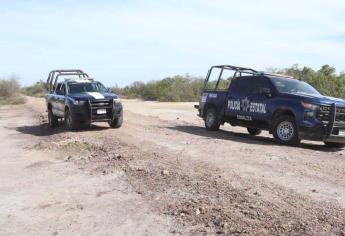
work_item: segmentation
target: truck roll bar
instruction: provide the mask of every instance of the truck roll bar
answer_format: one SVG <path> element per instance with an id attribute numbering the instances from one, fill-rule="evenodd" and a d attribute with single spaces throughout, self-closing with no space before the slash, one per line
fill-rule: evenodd
<path id="1" fill-rule="evenodd" d="M 210 78 L 211 73 L 214 68 L 221 69 L 216 85 L 215 90 L 218 86 L 219 82 L 220 81 L 224 70 L 229 70 L 234 71 L 234 75 L 232 76 L 232 80 L 236 78 L 237 77 L 241 77 L 242 75 L 242 73 L 247 74 L 249 74 L 255 76 L 271 76 L 288 78 L 292 78 L 293 77 L 279 74 L 272 74 L 261 71 L 258 71 L 251 68 L 241 67 L 229 65 L 215 65 L 210 68 L 206 76 L 206 78 L 204 84 L 204 90 Z"/>
<path id="2" fill-rule="evenodd" d="M 61 76 L 68 76 L 72 75 L 77 76 L 80 78 L 84 78 L 85 79 L 89 78 L 89 75 L 81 70 L 79 69 L 64 69 L 60 70 L 52 70 L 49 74 L 47 80 L 48 92 L 52 91 L 55 87 L 57 83 L 58 78 Z"/>

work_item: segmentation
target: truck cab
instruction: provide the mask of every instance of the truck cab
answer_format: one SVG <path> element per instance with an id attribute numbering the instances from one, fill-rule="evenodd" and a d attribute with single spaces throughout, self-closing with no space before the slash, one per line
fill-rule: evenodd
<path id="1" fill-rule="evenodd" d="M 345 147 L 345 102 L 343 99 L 327 97 L 322 95 L 314 88 L 305 82 L 286 76 L 266 73 L 257 71 L 253 69 L 226 65 L 212 66 L 206 77 L 203 91 L 199 103 L 196 107 L 200 116 L 204 119 L 206 128 L 211 131 L 218 130 L 221 124 L 228 123 L 233 126 L 239 126 L 246 127 L 250 135 L 259 135 L 262 130 L 266 130 L 273 135 L 275 140 L 281 144 L 294 145 L 298 145 L 302 139 L 308 140 L 323 141 L 327 146 L 334 147 Z"/>
<path id="2" fill-rule="evenodd" d="M 47 84 L 49 91 L 46 99 L 47 103 L 48 118 L 49 126 L 52 127 L 57 127 L 59 119 L 64 120 L 65 128 L 69 130 L 73 130 L 83 125 L 86 126 L 90 126 L 94 122 L 108 122 L 111 128 L 120 128 L 123 120 L 123 107 L 120 99 L 116 94 L 112 93 L 101 83 L 89 77 L 87 74 L 80 70 L 56 70 L 49 73 Z M 62 77 L 64 80 L 60 81 L 58 79 Z"/>

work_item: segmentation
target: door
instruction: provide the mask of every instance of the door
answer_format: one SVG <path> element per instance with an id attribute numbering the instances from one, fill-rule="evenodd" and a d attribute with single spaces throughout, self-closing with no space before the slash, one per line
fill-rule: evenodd
<path id="1" fill-rule="evenodd" d="M 61 87 L 62 84 L 60 83 L 59 82 L 56 86 L 54 91 L 51 97 L 51 99 L 52 111 L 54 115 L 60 116 L 59 110 L 58 107 L 58 97 L 59 91 Z"/>
<path id="2" fill-rule="evenodd" d="M 272 93 L 273 89 L 271 83 L 268 78 L 264 77 L 257 77 L 251 84 L 251 88 L 247 97 L 250 103 L 250 108 L 248 114 L 252 116 L 255 121 L 260 122 L 268 122 L 270 115 L 270 103 L 272 99 L 273 94 Z"/>
<path id="3" fill-rule="evenodd" d="M 58 84 L 55 94 L 55 99 L 53 107 L 55 111 L 55 112 L 58 116 L 62 117 L 64 116 L 65 102 L 66 89 L 65 84 L 61 83 L 62 84 Z"/>
<path id="4" fill-rule="evenodd" d="M 236 78 L 230 87 L 228 97 L 225 115 L 233 120 L 241 122 L 248 126 L 252 126 L 257 127 L 266 126 L 268 121 L 269 113 L 269 102 L 272 96 L 271 92 L 272 90 L 271 84 L 269 80 L 265 77 L 259 76 L 245 76 Z"/>

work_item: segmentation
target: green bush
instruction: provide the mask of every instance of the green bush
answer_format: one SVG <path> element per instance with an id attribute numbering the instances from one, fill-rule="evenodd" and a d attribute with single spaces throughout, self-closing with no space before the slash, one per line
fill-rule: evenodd
<path id="1" fill-rule="evenodd" d="M 40 82 L 36 82 L 34 85 L 25 87 L 22 89 L 22 93 L 28 96 L 40 97 L 44 97 L 47 93 L 47 88 L 46 83 L 42 82 L 44 81 L 38 81 Z"/>
<path id="2" fill-rule="evenodd" d="M 16 79 L 14 78 L 10 78 L 12 79 L 0 79 L 0 97 L 8 97 L 6 98 L 14 97 L 18 95 L 20 91 L 20 86 Z"/>
<path id="3" fill-rule="evenodd" d="M 198 101 L 199 97 L 204 85 L 204 79 L 187 75 L 183 76 L 177 75 L 178 76 L 169 77 L 156 81 L 151 81 L 147 83 L 137 81 L 128 86 L 121 88 L 117 86 L 112 88 L 113 91 L 122 96 L 128 98 L 139 98 L 147 100 L 179 102 L 190 101 Z M 300 79 L 312 85 L 323 95 L 336 97 L 345 98 L 345 73 L 337 74 L 335 68 L 328 65 L 324 65 L 320 69 L 316 71 L 308 67 L 300 67 L 296 64 L 290 67 L 282 69 L 268 69 L 268 72 L 288 75 L 292 76 L 296 79 Z M 224 89 L 229 86 L 229 80 L 222 80 L 217 87 Z M 208 83 L 208 88 L 214 88 L 216 81 Z"/>
<path id="4" fill-rule="evenodd" d="M 328 65 L 323 65 L 320 69 L 316 71 L 308 67 L 299 68 L 297 64 L 296 64 L 288 68 L 282 69 L 269 69 L 270 72 L 283 74 L 292 76 L 296 79 L 300 79 L 310 84 L 318 90 L 322 95 L 337 97 L 341 98 L 345 98 L 345 73 L 336 74 L 336 69 Z"/>
<path id="5" fill-rule="evenodd" d="M 10 78 L 12 79 L 0 79 L 0 105 L 10 105 L 21 104 L 25 102 L 25 98 L 20 95 L 20 86 L 16 79 L 14 78 Z"/>
<path id="6" fill-rule="evenodd" d="M 204 80 L 199 78 L 192 77 L 188 75 L 182 76 L 178 75 L 173 77 L 168 77 L 158 81 L 152 81 L 145 83 L 137 81 L 126 87 L 122 89 L 117 89 L 117 93 L 125 97 L 130 98 L 140 98 L 146 100 L 151 100 L 167 102 L 179 102 L 198 101 L 200 93 L 203 86 Z"/>

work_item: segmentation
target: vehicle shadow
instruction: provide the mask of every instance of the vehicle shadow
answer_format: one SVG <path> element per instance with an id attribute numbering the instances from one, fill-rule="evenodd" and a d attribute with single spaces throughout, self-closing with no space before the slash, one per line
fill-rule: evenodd
<path id="1" fill-rule="evenodd" d="M 109 127 L 98 126 L 93 124 L 89 127 L 84 127 L 77 129 L 73 131 L 67 131 L 61 124 L 60 126 L 55 128 L 50 128 L 47 123 L 43 123 L 43 124 L 27 126 L 20 126 L 15 128 L 15 130 L 19 132 L 24 134 L 28 134 L 36 136 L 49 136 L 61 133 L 74 132 L 83 132 L 96 131 L 100 131 L 109 129 Z"/>
<path id="2" fill-rule="evenodd" d="M 166 127 L 169 129 L 186 133 L 203 137 L 208 138 L 224 140 L 229 140 L 237 142 L 251 144 L 270 145 L 274 145 L 281 146 L 275 142 L 273 138 L 269 137 L 260 136 L 253 136 L 246 133 L 241 133 L 225 130 L 213 131 L 215 132 L 207 131 L 204 127 L 189 125 L 184 126 L 178 126 Z M 339 149 L 326 147 L 325 145 L 321 144 L 320 145 L 308 143 L 301 143 L 298 148 L 303 148 L 317 151 L 330 152 L 336 152 L 342 149 Z"/>

